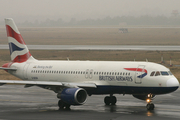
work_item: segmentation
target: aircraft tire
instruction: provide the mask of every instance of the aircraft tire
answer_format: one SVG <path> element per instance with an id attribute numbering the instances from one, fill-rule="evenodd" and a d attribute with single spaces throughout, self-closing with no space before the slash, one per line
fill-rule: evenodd
<path id="1" fill-rule="evenodd" d="M 116 97 L 114 96 L 112 96 L 111 101 L 111 105 L 115 105 L 117 101 Z"/>
<path id="2" fill-rule="evenodd" d="M 59 100 L 58 103 L 59 109 L 61 110 L 65 108 L 65 103 L 61 100 Z"/>
<path id="3" fill-rule="evenodd" d="M 148 103 L 146 107 L 148 111 L 149 110 L 154 110 L 155 107 L 153 103 Z"/>
<path id="4" fill-rule="evenodd" d="M 110 102 L 110 97 L 108 96 L 107 95 L 104 99 L 105 106 L 106 105 L 110 105 L 111 101 Z"/>

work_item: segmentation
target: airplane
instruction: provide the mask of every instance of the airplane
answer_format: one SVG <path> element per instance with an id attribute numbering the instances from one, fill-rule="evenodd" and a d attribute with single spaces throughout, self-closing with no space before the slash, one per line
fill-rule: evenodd
<path id="1" fill-rule="evenodd" d="M 104 98 L 105 105 L 116 105 L 117 100 L 114 94 L 128 94 L 138 99 L 143 100 L 147 102 L 146 106 L 147 110 L 154 110 L 155 106 L 152 101 L 155 96 L 158 95 L 165 94 L 173 92 L 178 89 L 179 83 L 175 76 L 171 73 L 169 69 L 162 65 L 155 63 L 150 62 L 122 61 L 85 61 L 57 60 L 38 60 L 33 57 L 27 47 L 13 19 L 11 18 L 6 18 L 5 21 L 8 40 L 11 59 L 11 62 L 4 64 L 0 69 L 4 70 L 9 73 L 23 80 L 22 81 L 10 80 L 0 80 L 0 85 L 8 84 L 9 83 L 25 85 L 25 88 L 33 86 L 37 86 L 46 89 L 54 91 L 59 99 L 58 103 L 59 109 L 70 109 L 70 105 L 83 105 L 86 101 L 88 96 L 95 95 L 109 95 Z"/>

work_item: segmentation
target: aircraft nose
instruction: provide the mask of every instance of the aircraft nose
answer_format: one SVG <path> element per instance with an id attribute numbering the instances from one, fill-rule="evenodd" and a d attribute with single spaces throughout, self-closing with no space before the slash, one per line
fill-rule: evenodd
<path id="1" fill-rule="evenodd" d="M 167 83 L 167 87 L 179 87 L 179 83 L 177 79 L 174 77 L 172 78 L 171 78 L 168 80 L 167 81 L 166 85 Z"/>

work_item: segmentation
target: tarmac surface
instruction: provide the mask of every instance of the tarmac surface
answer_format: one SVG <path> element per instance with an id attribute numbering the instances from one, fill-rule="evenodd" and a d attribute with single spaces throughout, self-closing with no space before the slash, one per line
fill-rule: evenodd
<path id="1" fill-rule="evenodd" d="M 180 46 L 171 46 L 173 45 L 167 46 L 154 46 L 150 45 L 152 46 L 144 45 L 27 45 L 28 48 L 32 50 L 140 50 L 157 51 L 180 51 Z M 1 43 L 0 48 L 1 49 L 9 49 L 9 46 L 7 45 L 2 45 Z"/>
<path id="2" fill-rule="evenodd" d="M 46 120 L 70 120 L 74 119 L 79 120 L 119 120 L 140 120 L 138 119 L 145 120 L 170 120 L 168 119 L 175 120 L 180 120 L 180 89 L 179 89 L 173 93 L 162 95 L 157 96 L 153 101 L 156 107 L 154 111 L 147 111 L 145 107 L 146 103 L 145 102 L 132 97 L 131 95 L 115 95 L 117 98 L 117 104 L 114 106 L 105 106 L 103 102 L 105 96 L 101 95 L 88 97 L 87 101 L 84 105 L 78 106 L 71 106 L 71 110 L 60 111 L 57 105 L 58 100 L 54 92 L 37 87 L 24 88 L 24 86 L 18 85 L 4 85 L 0 87 L 0 120 L 39 120 L 37 119 Z"/>

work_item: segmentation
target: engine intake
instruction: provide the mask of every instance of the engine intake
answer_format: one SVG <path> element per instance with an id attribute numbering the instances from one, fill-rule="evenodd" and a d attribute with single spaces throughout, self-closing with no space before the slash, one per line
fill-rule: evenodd
<path id="1" fill-rule="evenodd" d="M 65 88 L 60 95 L 60 99 L 64 102 L 71 105 L 81 105 L 85 103 L 86 101 L 87 96 L 87 92 L 82 88 Z"/>

